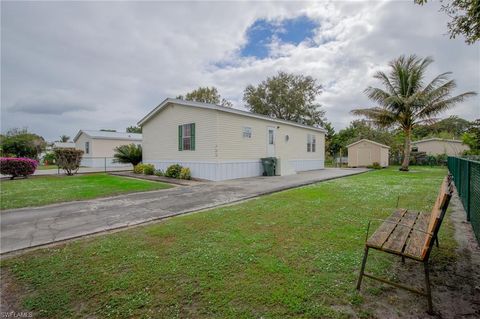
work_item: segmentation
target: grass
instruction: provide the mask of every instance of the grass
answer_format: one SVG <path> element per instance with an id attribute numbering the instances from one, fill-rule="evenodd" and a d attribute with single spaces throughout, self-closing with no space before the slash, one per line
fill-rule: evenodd
<path id="1" fill-rule="evenodd" d="M 386 217 L 394 209 L 398 194 L 402 206 L 425 210 L 430 208 L 437 194 L 442 177 L 447 173 L 443 168 L 415 168 L 406 174 L 395 169 L 380 170 L 277 193 L 239 204 L 190 215 L 175 217 L 164 222 L 33 252 L 11 259 L 2 261 L 2 269 L 11 274 L 24 293 L 19 298 L 23 309 L 34 311 L 35 316 L 47 318 L 83 317 L 132 318 L 344 318 L 349 316 L 345 308 L 351 309 L 360 317 L 368 317 L 370 309 L 365 309 L 363 294 L 358 294 L 354 288 L 361 259 L 366 226 L 369 219 Z M 368 270 L 377 274 L 388 274 L 394 258 L 384 254 L 369 259 Z M 443 227 L 441 233 L 442 252 L 454 245 L 450 228 Z M 382 291 L 377 289 L 371 292 L 378 295 Z"/>
<path id="2" fill-rule="evenodd" d="M 2 210 L 22 207 L 39 206 L 61 202 L 89 199 L 125 193 L 169 188 L 171 186 L 164 183 L 147 181 L 108 175 L 101 173 L 99 174 L 86 174 L 71 176 L 44 176 L 32 177 L 27 179 L 7 180 L 2 180 L 0 186 L 0 207 Z"/>

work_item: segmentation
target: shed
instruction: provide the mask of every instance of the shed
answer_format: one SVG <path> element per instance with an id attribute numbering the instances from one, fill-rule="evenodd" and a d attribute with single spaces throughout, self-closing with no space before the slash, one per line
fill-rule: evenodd
<path id="1" fill-rule="evenodd" d="M 376 163 L 383 167 L 388 167 L 389 161 L 389 151 L 390 147 L 386 145 L 366 139 L 362 139 L 347 146 L 348 150 L 348 167 L 359 167 L 370 166 Z"/>
<path id="2" fill-rule="evenodd" d="M 468 146 L 464 144 L 459 140 L 448 139 L 436 138 L 430 138 L 412 142 L 412 151 L 424 152 L 428 155 L 433 155 L 433 156 L 446 154 L 450 156 L 456 156 L 461 155 L 464 151 L 469 150 Z"/>
<path id="3" fill-rule="evenodd" d="M 177 163 L 190 169 L 193 177 L 215 181 L 263 175 L 261 157 L 275 157 L 279 160 L 276 173 L 280 175 L 287 175 L 302 171 L 320 169 L 324 169 L 325 143 L 325 129 L 270 117 L 219 105 L 175 99 L 166 99 L 137 123 L 142 127 L 143 137 L 142 146 L 144 163 L 151 163 L 158 169 L 165 170 L 168 166 Z"/>

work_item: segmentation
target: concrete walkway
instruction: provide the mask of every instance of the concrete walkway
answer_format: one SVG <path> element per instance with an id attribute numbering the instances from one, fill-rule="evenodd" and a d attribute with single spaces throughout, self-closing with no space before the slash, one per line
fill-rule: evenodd
<path id="1" fill-rule="evenodd" d="M 221 205 L 316 182 L 361 173 L 366 169 L 342 169 L 332 168 L 321 170 L 305 172 L 290 176 L 258 177 L 240 179 L 221 182 L 210 182 L 193 186 L 184 187 L 180 186 L 172 189 L 122 195 L 118 196 L 85 201 L 71 202 L 51 205 L 35 208 L 26 208 L 2 211 L 0 215 L 1 235 L 0 250 L 2 254 L 13 251 L 47 244 L 114 229 L 130 226 L 185 213 Z"/>

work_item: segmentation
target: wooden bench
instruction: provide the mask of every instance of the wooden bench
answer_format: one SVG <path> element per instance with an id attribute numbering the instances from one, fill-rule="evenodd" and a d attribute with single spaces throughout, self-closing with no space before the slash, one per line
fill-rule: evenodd
<path id="1" fill-rule="evenodd" d="M 363 276 L 385 283 L 425 296 L 428 302 L 428 312 L 433 313 L 429 274 L 428 260 L 435 241 L 438 248 L 438 240 L 437 235 L 449 204 L 453 190 L 452 180 L 450 174 L 443 180 L 439 194 L 432 209 L 431 213 L 425 213 L 403 209 L 396 209 L 391 216 L 384 220 L 376 220 L 383 222 L 369 239 L 369 231 L 372 220 L 368 223 L 364 255 L 360 272 L 357 284 L 357 290 L 360 290 Z M 373 249 L 400 256 L 403 262 L 407 258 L 424 263 L 425 279 L 425 290 L 421 290 L 413 287 L 393 282 L 383 278 L 376 277 L 371 274 L 365 272 L 365 268 L 369 249 Z"/>

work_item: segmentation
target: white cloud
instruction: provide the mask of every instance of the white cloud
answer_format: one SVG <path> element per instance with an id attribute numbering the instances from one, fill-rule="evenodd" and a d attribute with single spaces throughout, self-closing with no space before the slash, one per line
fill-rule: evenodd
<path id="1" fill-rule="evenodd" d="M 2 130 L 26 126 L 51 140 L 62 134 L 73 135 L 80 129 L 112 128 L 120 130 L 135 123 L 164 98 L 178 95 L 200 86 L 217 86 L 221 94 L 233 101 L 236 107 L 242 107 L 243 89 L 249 84 L 257 83 L 281 70 L 313 76 L 326 87 L 319 99 L 327 111 L 327 116 L 337 128 L 345 127 L 352 118 L 349 112 L 352 108 L 371 105 L 362 92 L 369 85 L 375 85 L 372 74 L 400 54 L 433 55 L 436 61 L 430 69 L 430 76 L 452 70 L 460 91 L 472 90 L 480 91 L 480 54 L 478 45 L 468 46 L 461 39 L 451 40 L 444 34 L 448 17 L 437 11 L 439 5 L 434 3 L 421 7 L 409 2 L 262 3 L 132 2 L 2 2 L 2 47 L 1 90 Z M 295 17 L 305 15 L 318 21 L 320 26 L 315 35 L 316 46 L 272 44 L 274 56 L 260 61 L 239 57 L 240 50 L 247 40 L 245 31 L 258 19 L 278 19 Z M 472 119 L 479 116 L 480 99 L 476 96 L 449 113 Z M 219 69 L 215 64 L 224 61 L 228 66 Z M 82 110 L 73 112 L 75 106 Z M 62 120 L 58 121 L 57 110 Z"/>

